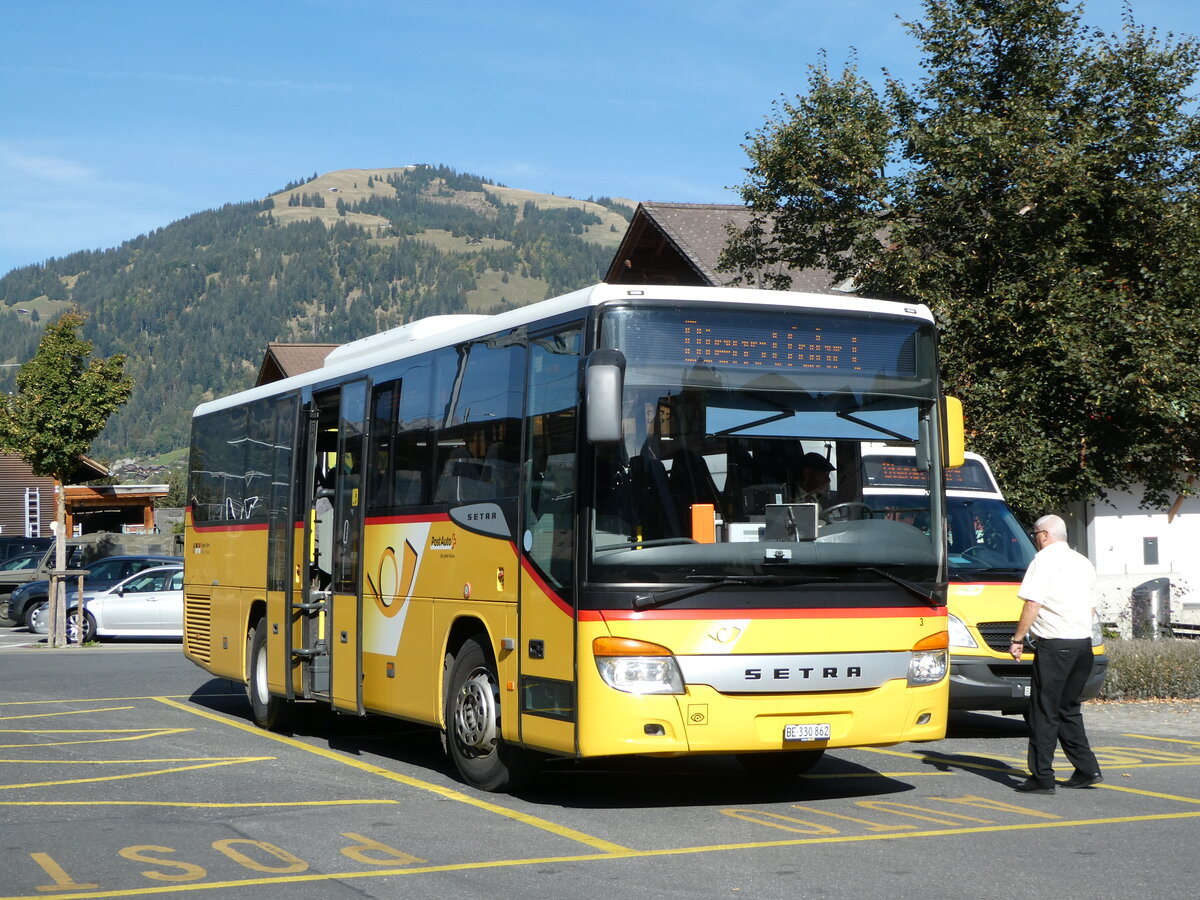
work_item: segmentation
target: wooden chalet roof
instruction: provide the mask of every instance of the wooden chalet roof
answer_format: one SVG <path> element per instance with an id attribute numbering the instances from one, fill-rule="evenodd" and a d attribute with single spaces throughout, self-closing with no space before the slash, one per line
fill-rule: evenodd
<path id="1" fill-rule="evenodd" d="M 606 282 L 618 284 L 636 284 L 645 283 L 714 286 L 729 284 L 734 275 L 717 271 L 718 260 L 729 238 L 729 227 L 744 228 L 750 223 L 751 211 L 745 206 L 728 204 L 640 203 L 605 277 Z M 807 269 L 791 272 L 792 289 L 817 293 L 840 293 L 831 286 L 832 275 L 825 269 Z"/>
<path id="2" fill-rule="evenodd" d="M 334 343 L 314 343 L 310 344 L 271 342 L 268 346 L 256 380 L 256 387 L 320 368 L 329 352 L 339 345 Z"/>

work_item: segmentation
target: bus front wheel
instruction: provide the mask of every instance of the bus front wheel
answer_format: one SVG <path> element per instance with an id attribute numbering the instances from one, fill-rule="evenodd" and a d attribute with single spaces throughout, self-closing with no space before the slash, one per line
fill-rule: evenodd
<path id="1" fill-rule="evenodd" d="M 532 777 L 537 763 L 532 754 L 504 742 L 500 735 L 500 692 L 494 667 L 479 640 L 472 638 L 467 640 L 453 657 L 447 683 L 445 716 L 447 752 L 463 780 L 473 786 L 486 791 L 514 790 Z"/>
<path id="2" fill-rule="evenodd" d="M 267 649 L 267 627 L 265 619 L 260 619 L 248 635 L 247 682 L 247 696 L 251 706 L 253 719 L 259 727 L 270 730 L 279 726 L 282 721 L 286 700 L 271 694 L 268 686 L 267 671 L 268 656 Z"/>

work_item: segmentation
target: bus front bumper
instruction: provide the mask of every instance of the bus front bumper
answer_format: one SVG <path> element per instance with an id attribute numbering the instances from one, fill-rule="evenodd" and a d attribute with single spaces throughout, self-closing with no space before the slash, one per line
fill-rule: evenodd
<path id="1" fill-rule="evenodd" d="M 1024 713 L 1028 707 L 1033 663 L 1029 660 L 1018 661 L 996 657 L 951 656 L 949 708 L 961 710 L 995 710 L 1007 714 Z M 1081 698 L 1084 702 L 1099 696 L 1106 674 L 1108 665 L 1107 655 L 1101 654 L 1094 657 L 1093 666 Z"/>

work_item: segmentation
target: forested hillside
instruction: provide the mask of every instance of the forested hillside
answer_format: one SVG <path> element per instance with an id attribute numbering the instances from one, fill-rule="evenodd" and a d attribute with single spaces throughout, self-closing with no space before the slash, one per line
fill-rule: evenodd
<path id="1" fill-rule="evenodd" d="M 81 252 L 18 269 L 0 278 L 0 361 L 20 362 L 33 356 L 44 323 L 73 304 L 88 316 L 83 332 L 101 356 L 124 352 L 136 387 L 129 404 L 114 416 L 93 449 L 99 458 L 148 457 L 184 447 L 190 410 L 200 401 L 251 386 L 269 341 L 346 342 L 426 315 L 466 311 L 490 312 L 539 300 L 601 280 L 633 209 L 610 200 L 582 201 L 515 190 L 442 167 L 419 166 L 386 170 L 346 170 L 297 182 L 263 201 L 235 204 L 196 214 L 110 250 Z M 0 389 L 12 390 L 14 369 L 0 369 Z"/>

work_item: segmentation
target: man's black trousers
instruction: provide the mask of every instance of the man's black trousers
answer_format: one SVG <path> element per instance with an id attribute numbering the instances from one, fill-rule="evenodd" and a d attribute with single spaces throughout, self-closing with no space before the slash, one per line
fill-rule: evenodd
<path id="1" fill-rule="evenodd" d="M 1028 764 L 1031 775 L 1042 787 L 1054 786 L 1053 761 L 1056 745 L 1060 743 L 1065 754 L 1077 771 L 1089 774 L 1098 774 L 1100 769 L 1087 739 L 1080 706 L 1080 698 L 1092 668 L 1093 656 L 1090 638 L 1076 639 L 1038 639 L 1035 644 L 1029 725 L 1031 731 L 1028 753 Z"/>

